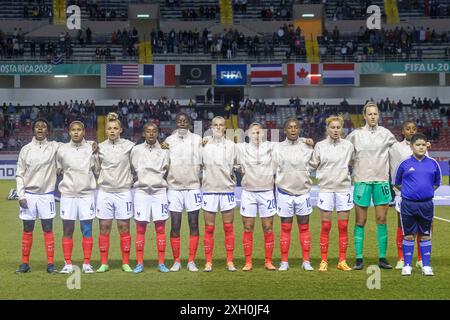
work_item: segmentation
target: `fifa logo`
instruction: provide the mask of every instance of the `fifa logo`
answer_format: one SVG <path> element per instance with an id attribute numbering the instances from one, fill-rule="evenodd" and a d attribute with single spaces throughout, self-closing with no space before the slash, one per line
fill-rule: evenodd
<path id="1" fill-rule="evenodd" d="M 370 5 L 367 9 L 366 13 L 371 14 L 367 20 L 366 21 L 366 25 L 369 30 L 373 30 L 376 29 L 380 30 L 381 28 L 381 10 L 379 6 L 375 5 Z"/>
<path id="2" fill-rule="evenodd" d="M 77 289 L 77 290 L 81 289 L 81 270 L 79 266 L 73 265 L 73 273 L 67 278 L 66 285 L 69 290 Z"/>
<path id="3" fill-rule="evenodd" d="M 66 12 L 68 16 L 70 14 L 67 19 L 66 25 L 69 30 L 77 30 L 81 29 L 81 10 L 79 6 L 75 5 L 72 5 L 68 7 L 67 8 Z"/>
<path id="4" fill-rule="evenodd" d="M 242 79 L 242 73 L 239 71 L 221 71 L 220 74 L 220 78 L 223 79 Z"/>
<path id="5" fill-rule="evenodd" d="M 375 289 L 380 290 L 381 288 L 381 272 L 380 268 L 376 265 L 371 265 L 368 267 L 366 272 L 370 275 L 367 280 L 366 285 L 369 290 L 371 290 Z"/>

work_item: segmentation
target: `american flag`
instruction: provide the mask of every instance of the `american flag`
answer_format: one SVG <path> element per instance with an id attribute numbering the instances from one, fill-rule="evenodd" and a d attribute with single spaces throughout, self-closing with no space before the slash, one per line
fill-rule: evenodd
<path id="1" fill-rule="evenodd" d="M 107 64 L 106 69 L 106 87 L 124 87 L 137 86 L 139 82 L 139 75 L 138 64 Z"/>

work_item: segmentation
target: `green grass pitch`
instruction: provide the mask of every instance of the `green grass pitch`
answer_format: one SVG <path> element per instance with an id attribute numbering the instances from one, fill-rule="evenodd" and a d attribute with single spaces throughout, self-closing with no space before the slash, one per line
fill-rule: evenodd
<path id="1" fill-rule="evenodd" d="M 326 274 L 317 271 L 320 260 L 319 236 L 320 232 L 319 212 L 315 209 L 311 217 L 312 246 L 311 259 L 316 271 L 307 273 L 300 269 L 301 252 L 298 239 L 298 228 L 293 228 L 290 256 L 290 270 L 286 272 L 269 272 L 264 270 L 263 236 L 260 221 L 255 225 L 254 246 L 254 270 L 246 273 L 241 271 L 244 261 L 242 246 L 242 222 L 236 207 L 235 232 L 236 239 L 235 263 L 239 270 L 233 274 L 225 270 L 225 255 L 223 231 L 219 216 L 216 225 L 213 273 L 189 273 L 186 268 L 188 230 L 186 218 L 183 220 L 182 241 L 182 257 L 183 269 L 177 273 L 162 274 L 156 271 L 155 231 L 152 225 L 147 234 L 145 257 L 146 270 L 138 275 L 123 273 L 120 269 L 121 261 L 117 228 L 113 230 L 111 239 L 110 262 L 111 271 L 104 274 L 81 275 L 81 290 L 69 290 L 66 285 L 67 275 L 48 275 L 45 271 L 46 264 L 41 226 L 36 224 L 30 264 L 32 268 L 32 273 L 18 275 L 14 274 L 21 258 L 21 223 L 18 217 L 18 202 L 5 200 L 10 188 L 14 187 L 14 181 L 0 182 L 1 207 L 0 242 L 0 299 L 193 299 L 236 299 L 240 300 L 261 299 L 450 299 L 450 222 L 434 220 L 432 264 L 435 272 L 435 277 L 425 277 L 415 268 L 411 277 L 401 277 L 399 270 L 381 270 L 381 289 L 369 290 L 366 285 L 369 275 L 366 270 L 360 271 L 343 272 L 336 269 L 338 251 L 336 217 L 334 217 L 329 254 L 329 270 Z M 365 267 L 377 263 L 376 230 L 373 211 L 371 208 L 366 229 L 365 248 Z M 397 221 L 395 211 L 390 208 L 388 225 L 389 234 L 388 259 L 393 265 L 396 261 L 395 233 Z M 55 223 L 55 251 L 56 265 L 60 269 L 63 264 L 61 241 L 62 228 L 58 213 Z M 82 265 L 81 235 L 77 224 L 75 235 L 73 258 L 75 264 Z M 280 258 L 279 247 L 280 219 L 276 217 L 274 226 L 275 236 L 274 262 L 277 266 Z M 354 222 L 354 212 L 352 211 L 349 227 L 350 240 L 348 252 L 349 265 L 354 262 L 353 230 Z M 98 225 L 95 221 L 94 235 L 95 239 L 92 263 L 94 267 L 99 267 L 98 234 Z M 450 207 L 436 207 L 436 216 L 450 220 Z M 203 267 L 204 255 L 201 236 L 197 261 L 199 268 Z M 172 263 L 171 248 L 168 240 L 166 264 L 170 267 Z M 133 243 L 131 258 L 133 267 L 135 255 Z M 203 221 L 201 216 L 201 234 L 203 236 Z M 134 223 L 132 223 L 132 237 L 134 241 Z"/>

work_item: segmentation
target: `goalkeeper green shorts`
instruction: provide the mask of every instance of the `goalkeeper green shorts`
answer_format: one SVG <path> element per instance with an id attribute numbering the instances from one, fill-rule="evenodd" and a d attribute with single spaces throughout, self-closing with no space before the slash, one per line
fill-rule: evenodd
<path id="1" fill-rule="evenodd" d="M 375 206 L 384 205 L 389 203 L 391 199 L 391 192 L 389 182 L 385 181 L 380 182 L 354 182 L 354 192 L 353 196 L 355 204 L 361 207 L 370 207 L 372 199 Z"/>

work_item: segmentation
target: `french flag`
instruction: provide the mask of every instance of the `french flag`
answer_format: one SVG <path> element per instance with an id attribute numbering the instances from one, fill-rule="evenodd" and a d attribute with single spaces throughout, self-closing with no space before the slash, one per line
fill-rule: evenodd
<path id="1" fill-rule="evenodd" d="M 171 64 L 155 64 L 151 65 L 145 64 L 143 67 L 144 86 L 164 87 L 169 86 L 176 86 L 175 73 L 175 65 Z"/>
<path id="2" fill-rule="evenodd" d="M 355 85 L 355 64 L 323 64 L 323 85 Z"/>
<path id="3" fill-rule="evenodd" d="M 251 85 L 283 85 L 282 70 L 282 64 L 251 64 Z"/>

